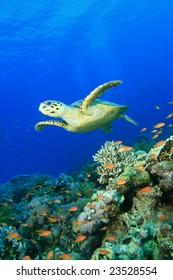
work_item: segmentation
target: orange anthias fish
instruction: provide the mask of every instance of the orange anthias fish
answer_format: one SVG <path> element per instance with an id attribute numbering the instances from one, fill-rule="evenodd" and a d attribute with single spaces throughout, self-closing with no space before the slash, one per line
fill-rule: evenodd
<path id="1" fill-rule="evenodd" d="M 105 249 L 100 249 L 99 252 L 103 254 L 109 254 L 109 251 Z"/>
<path id="2" fill-rule="evenodd" d="M 72 256 L 69 254 L 63 254 L 59 256 L 61 257 L 59 258 L 66 259 L 71 259 Z"/>
<path id="3" fill-rule="evenodd" d="M 83 241 L 86 237 L 86 235 L 81 235 L 77 237 L 74 242 L 77 243 Z"/>
<path id="4" fill-rule="evenodd" d="M 100 231 L 104 231 L 108 229 L 107 228 L 109 227 L 105 226 L 101 228 Z"/>
<path id="5" fill-rule="evenodd" d="M 110 169 L 114 167 L 116 165 L 112 163 L 111 163 L 106 165 L 105 164 L 104 169 Z"/>
<path id="6" fill-rule="evenodd" d="M 73 206 L 69 208 L 69 211 L 72 212 L 77 211 L 79 209 L 75 206 Z"/>
<path id="7" fill-rule="evenodd" d="M 111 235 L 104 238 L 107 240 L 112 241 L 116 240 L 116 237 L 115 237 Z"/>
<path id="8" fill-rule="evenodd" d="M 173 113 L 171 113 L 167 115 L 166 118 L 167 119 L 172 117 L 173 115 Z"/>
<path id="9" fill-rule="evenodd" d="M 145 187 L 139 190 L 139 193 L 143 193 L 151 191 L 152 188 L 148 186 L 146 187 Z"/>
<path id="10" fill-rule="evenodd" d="M 118 151 L 121 152 L 126 152 L 131 150 L 133 148 L 129 146 L 123 146 L 119 148 Z"/>
<path id="11" fill-rule="evenodd" d="M 51 234 L 51 231 L 49 230 L 44 230 L 46 231 L 42 231 L 39 235 L 43 237 L 43 236 L 47 236 Z"/>
<path id="12" fill-rule="evenodd" d="M 145 127 L 141 129 L 140 132 L 143 132 L 147 130 L 147 128 Z"/>
<path id="13" fill-rule="evenodd" d="M 155 129 L 150 132 L 152 133 L 156 133 L 158 131 Z"/>
<path id="14" fill-rule="evenodd" d="M 9 239 L 12 238 L 16 238 L 20 235 L 16 232 L 13 232 L 9 231 L 8 234 L 10 234 L 5 237 Z"/>
<path id="15" fill-rule="evenodd" d="M 156 134 L 151 138 L 154 139 L 158 137 L 160 135 Z"/>
<path id="16" fill-rule="evenodd" d="M 166 219 L 166 215 L 162 214 L 164 215 L 160 215 L 157 219 L 160 221 Z"/>
<path id="17" fill-rule="evenodd" d="M 140 247 L 140 244 L 138 242 L 134 241 L 133 241 L 136 246 L 139 247 Z"/>
<path id="18" fill-rule="evenodd" d="M 103 194 L 101 194 L 97 196 L 97 199 L 99 199 L 103 198 Z"/>
<path id="19" fill-rule="evenodd" d="M 135 169 L 142 170 L 140 171 L 145 171 L 145 167 L 141 166 L 135 166 Z"/>
<path id="20" fill-rule="evenodd" d="M 50 260 L 53 256 L 53 252 L 54 253 L 52 250 L 48 252 L 46 256 L 46 260 Z"/>
<path id="21" fill-rule="evenodd" d="M 48 220 L 52 223 L 53 223 L 57 222 L 57 218 L 53 217 L 48 217 Z"/>
<path id="22" fill-rule="evenodd" d="M 30 256 L 27 255 L 23 257 L 22 260 L 32 260 Z"/>
<path id="23" fill-rule="evenodd" d="M 122 144 L 122 141 L 118 141 L 114 142 L 115 145 L 119 145 Z"/>
<path id="24" fill-rule="evenodd" d="M 151 216 L 151 214 L 147 214 L 143 217 L 146 219 L 149 219 Z"/>
<path id="25" fill-rule="evenodd" d="M 126 180 L 124 179 L 117 179 L 116 182 L 118 185 L 124 185 L 126 182 Z"/>
<path id="26" fill-rule="evenodd" d="M 158 147 L 159 146 L 163 145 L 165 142 L 165 140 L 162 140 L 158 142 L 154 145 Z"/>
<path id="27" fill-rule="evenodd" d="M 74 224 L 78 225 L 82 225 L 83 223 L 80 221 L 75 221 Z"/>
<path id="28" fill-rule="evenodd" d="M 57 199 L 53 201 L 56 203 L 61 203 L 61 200 Z"/>
<path id="29" fill-rule="evenodd" d="M 154 127 L 155 128 L 159 128 L 164 126 L 166 124 L 163 122 L 159 122 L 161 123 L 157 123 Z"/>

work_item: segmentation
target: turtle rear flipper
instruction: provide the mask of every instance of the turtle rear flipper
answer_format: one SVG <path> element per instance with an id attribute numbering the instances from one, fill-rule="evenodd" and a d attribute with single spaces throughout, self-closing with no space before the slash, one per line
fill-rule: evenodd
<path id="1" fill-rule="evenodd" d="M 99 127 L 100 129 L 107 133 L 110 133 L 112 130 L 112 125 L 109 121 L 109 123 L 107 123 Z"/>
<path id="2" fill-rule="evenodd" d="M 122 114 L 119 116 L 129 122 L 133 123 L 134 125 L 138 125 L 138 123 L 134 120 L 128 116 L 124 114 Z"/>
<path id="3" fill-rule="evenodd" d="M 104 84 L 99 86 L 96 88 L 88 95 L 83 99 L 83 101 L 81 105 L 81 110 L 85 115 L 87 107 L 89 107 L 95 99 L 101 95 L 108 89 L 116 86 L 122 83 L 122 81 L 118 80 L 114 80 L 116 81 L 110 81 Z"/>
<path id="4" fill-rule="evenodd" d="M 68 126 L 67 122 L 63 121 L 59 121 L 50 120 L 46 121 L 38 122 L 35 126 L 35 130 L 37 130 L 37 131 L 42 129 L 43 128 L 47 125 L 52 125 L 61 127 L 65 129 L 69 128 L 68 127 Z"/>

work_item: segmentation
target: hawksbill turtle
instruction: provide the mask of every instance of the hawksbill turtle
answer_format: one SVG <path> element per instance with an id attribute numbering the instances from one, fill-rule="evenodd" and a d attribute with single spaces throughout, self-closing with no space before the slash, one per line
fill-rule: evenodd
<path id="1" fill-rule="evenodd" d="M 83 99 L 75 102 L 70 105 L 66 105 L 59 101 L 54 101 L 50 100 L 42 102 L 39 107 L 39 111 L 40 111 L 45 115 L 56 118 L 60 118 L 63 120 L 49 120 L 38 122 L 35 126 L 35 130 L 41 130 L 44 126 L 48 125 L 52 125 L 61 127 L 68 131 L 73 132 L 88 132 L 94 130 L 98 128 L 102 129 L 103 131 L 107 133 L 111 132 L 112 125 L 111 122 L 119 117 L 121 117 L 130 122 L 136 125 L 137 123 L 133 119 L 122 113 L 128 108 L 125 106 L 110 102 L 99 99 L 97 98 L 101 95 L 108 89 L 116 86 L 122 83 L 122 82 L 118 80 L 114 80 L 108 82 L 101 85 L 96 88 L 91 92 Z"/>

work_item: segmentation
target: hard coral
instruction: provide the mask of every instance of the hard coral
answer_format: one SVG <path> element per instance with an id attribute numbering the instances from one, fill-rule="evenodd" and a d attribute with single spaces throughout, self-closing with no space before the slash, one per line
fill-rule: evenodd
<path id="1" fill-rule="evenodd" d="M 97 172 L 100 176 L 98 180 L 102 184 L 106 183 L 107 184 L 111 180 L 117 177 L 123 172 L 125 167 L 128 165 L 128 166 L 132 166 L 134 163 L 137 157 L 134 152 L 132 148 L 126 151 L 123 150 L 123 148 L 122 144 L 115 144 L 114 141 L 106 141 L 104 145 L 101 148 L 93 157 L 94 161 L 98 162 L 100 164 L 99 165 L 96 170 Z M 112 164 L 110 169 L 108 165 Z"/>

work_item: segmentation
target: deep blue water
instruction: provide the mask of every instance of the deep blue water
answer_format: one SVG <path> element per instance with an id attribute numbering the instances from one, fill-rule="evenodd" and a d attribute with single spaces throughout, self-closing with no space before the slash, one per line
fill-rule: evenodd
<path id="1" fill-rule="evenodd" d="M 173 112 L 173 105 L 167 104 L 173 97 L 173 32 L 172 28 L 173 0 L 110 0 L 62 0 L 58 1 L 44 0 L 40 1 L 28 0 L 24 1 L 16 0 L 1 1 L 0 18 L 0 170 L 0 183 L 5 181 L 16 175 L 26 173 L 44 173 L 56 176 L 61 172 L 65 172 L 89 160 L 106 140 L 122 140 L 126 143 L 132 143 L 140 133 L 140 128 L 147 127 L 149 131 L 155 123 L 164 121 L 167 114 Z M 37 110 L 41 101 L 49 99 L 59 100 L 68 104 L 85 97 L 85 95 L 99 85 L 112 79 L 119 79 L 123 81 L 122 85 L 105 93 L 101 98 L 129 106 L 127 114 L 139 123 L 138 128 L 122 119 L 114 120 L 112 133 L 106 134 L 100 130 L 82 134 L 74 134 L 57 127 L 48 127 L 39 132 L 34 130 L 34 124 L 45 117 Z M 172 132 L 165 127 L 165 131 L 161 139 Z M 156 104 L 160 106 L 159 110 L 155 109 Z M 168 119 L 166 124 L 171 123 L 172 119 Z M 150 137 L 150 133 L 145 135 Z"/>

